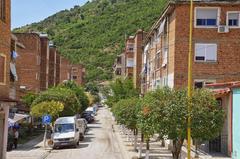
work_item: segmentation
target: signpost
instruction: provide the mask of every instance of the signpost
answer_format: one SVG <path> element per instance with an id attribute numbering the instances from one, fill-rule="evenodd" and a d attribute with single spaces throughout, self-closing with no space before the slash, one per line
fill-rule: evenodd
<path id="1" fill-rule="evenodd" d="M 46 148 L 46 144 L 47 130 L 47 126 L 51 123 L 52 117 L 49 115 L 44 115 L 42 118 L 42 124 L 46 125 L 45 126 L 44 140 L 44 148 Z"/>

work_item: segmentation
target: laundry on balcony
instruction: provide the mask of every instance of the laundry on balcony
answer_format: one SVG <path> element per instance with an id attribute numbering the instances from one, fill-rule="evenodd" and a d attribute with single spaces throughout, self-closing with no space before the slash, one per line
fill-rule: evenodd
<path id="1" fill-rule="evenodd" d="M 19 56 L 16 51 L 12 51 L 11 56 L 14 60 L 15 59 Z"/>
<path id="2" fill-rule="evenodd" d="M 17 70 L 16 72 L 16 67 L 15 63 L 11 62 L 10 63 L 10 68 L 11 76 L 13 79 L 11 80 L 16 81 L 18 81 Z"/>
<path id="3" fill-rule="evenodd" d="M 12 127 L 19 124 L 20 123 L 21 123 L 25 121 L 30 122 L 28 120 L 30 116 L 26 114 L 22 114 L 14 113 L 14 114 L 11 118 L 11 115 L 8 119 L 8 127 Z"/>
<path id="4" fill-rule="evenodd" d="M 159 29 L 158 30 L 158 36 L 162 34 L 164 31 L 165 24 L 166 22 L 166 18 L 165 18 L 160 25 Z"/>

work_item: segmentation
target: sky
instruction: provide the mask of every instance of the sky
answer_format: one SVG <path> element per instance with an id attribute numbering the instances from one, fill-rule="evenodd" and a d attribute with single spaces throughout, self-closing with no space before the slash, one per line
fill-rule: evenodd
<path id="1" fill-rule="evenodd" d="M 11 12 L 12 19 L 11 21 L 12 29 L 18 27 L 24 26 L 24 25 L 33 23 L 34 22 L 38 22 L 60 11 L 65 9 L 69 9 L 75 6 L 76 5 L 82 5 L 88 1 L 86 0 L 12 0 L 11 3 L 12 3 Z"/>

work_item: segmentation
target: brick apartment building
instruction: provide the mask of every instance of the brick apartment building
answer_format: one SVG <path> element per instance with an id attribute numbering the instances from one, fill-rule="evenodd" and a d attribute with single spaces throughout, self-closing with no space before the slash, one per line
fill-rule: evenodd
<path id="1" fill-rule="evenodd" d="M 117 76 L 127 77 L 131 77 L 133 79 L 134 87 L 136 88 L 140 88 L 141 86 L 141 79 L 140 75 L 142 70 L 142 60 L 143 40 L 144 40 L 146 33 L 142 30 L 141 29 L 137 31 L 134 36 L 131 36 L 126 40 L 125 49 L 123 53 L 117 57 L 114 66 L 114 74 Z"/>
<path id="2" fill-rule="evenodd" d="M 17 38 L 17 41 L 25 46 L 23 47 L 25 48 L 19 48 L 17 51 L 18 56 L 16 65 L 19 76 L 18 80 L 19 84 L 19 88 L 20 96 L 24 96 L 26 92 L 31 92 L 36 93 L 40 92 L 40 73 L 41 53 L 41 40 L 39 34 L 35 33 L 16 33 L 14 34 Z"/>
<path id="3" fill-rule="evenodd" d="M 68 80 L 72 80 L 76 82 L 76 84 L 81 85 L 85 84 L 84 83 L 85 69 L 83 65 L 79 64 L 73 64 L 67 59 L 63 57 L 61 57 L 60 72 L 60 83 L 61 83 Z"/>
<path id="4" fill-rule="evenodd" d="M 240 73 L 239 69 L 240 65 L 240 57 L 239 53 L 240 47 L 240 41 L 239 37 L 240 33 L 240 2 L 236 0 L 234 1 L 229 1 L 204 0 L 194 2 L 194 17 L 193 21 L 194 25 L 193 32 L 193 83 L 196 88 L 201 88 L 206 84 L 227 82 L 240 80 Z M 142 93 L 159 87 L 166 86 L 173 88 L 187 87 L 188 66 L 189 20 L 189 15 L 190 8 L 189 1 L 185 0 L 170 2 L 157 22 L 152 26 L 151 30 L 146 37 L 144 44 L 142 83 Z M 230 147 L 231 143 L 225 129 L 229 128 L 225 125 L 223 131 L 218 139 L 205 143 L 209 152 L 221 152 L 225 154 L 231 155 L 232 151 Z"/>
<path id="5" fill-rule="evenodd" d="M 114 75 L 117 77 L 121 76 L 125 76 L 125 55 L 123 52 L 122 54 L 118 55 L 116 59 L 113 67 L 114 71 Z"/>
<path id="6" fill-rule="evenodd" d="M 125 60 L 124 58 L 125 62 L 125 77 L 129 77 L 132 78 L 133 76 L 134 59 L 134 45 L 135 39 L 134 41 L 134 36 L 129 36 L 128 39 L 126 39 L 124 54 Z"/>
<path id="7" fill-rule="evenodd" d="M 137 31 L 134 37 L 134 50 L 133 55 L 134 53 L 133 59 L 134 59 L 133 76 L 133 81 L 134 87 L 139 89 L 140 87 L 141 89 L 141 77 L 140 75 L 142 71 L 142 61 L 143 45 L 143 41 L 146 35 L 146 31 L 145 33 L 144 31 L 140 29 L 140 30 Z"/>
<path id="8" fill-rule="evenodd" d="M 10 89 L 10 61 L 12 61 L 11 56 L 11 43 L 10 16 L 10 0 L 0 0 L 0 53 L 0 135 L 0 158 L 2 159 L 6 159 L 7 140 L 8 136 L 8 118 L 9 110 L 10 106 L 15 104 L 16 100 L 14 98 L 15 95 L 12 95 Z"/>
<path id="9" fill-rule="evenodd" d="M 57 49 L 56 56 L 56 74 L 55 81 L 55 85 L 58 85 L 60 82 L 60 72 L 61 74 L 60 70 L 61 62 L 61 57 L 59 52 Z"/>
<path id="10" fill-rule="evenodd" d="M 49 57 L 49 70 L 48 83 L 48 87 L 53 87 L 55 86 L 56 76 L 56 68 L 57 62 L 56 64 L 57 48 L 54 46 L 50 46 Z"/>
<path id="11" fill-rule="evenodd" d="M 48 80 L 49 72 L 49 40 L 47 34 L 40 34 L 41 44 L 41 53 L 40 70 L 40 90 L 42 91 L 47 89 L 48 88 L 48 84 L 49 78 Z"/>
<path id="12" fill-rule="evenodd" d="M 72 64 L 71 69 L 71 73 L 70 73 L 71 75 L 71 79 L 77 83 L 75 84 L 81 85 L 85 84 L 84 83 L 85 69 L 83 65 L 79 64 Z"/>

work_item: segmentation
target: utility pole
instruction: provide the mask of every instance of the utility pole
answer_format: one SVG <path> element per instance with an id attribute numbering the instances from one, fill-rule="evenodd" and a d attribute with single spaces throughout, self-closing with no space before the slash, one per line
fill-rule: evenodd
<path id="1" fill-rule="evenodd" d="M 188 159 L 191 159 L 191 112 L 192 108 L 191 104 L 192 96 L 192 91 L 193 87 L 192 82 L 192 65 L 193 61 L 192 52 L 192 45 L 193 27 L 193 0 L 190 0 L 190 10 L 189 33 L 189 47 L 188 64 L 188 100 L 189 98 L 188 107 L 188 117 L 187 138 L 187 155 Z"/>

